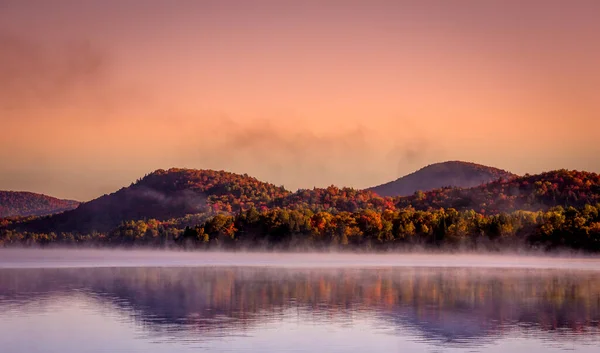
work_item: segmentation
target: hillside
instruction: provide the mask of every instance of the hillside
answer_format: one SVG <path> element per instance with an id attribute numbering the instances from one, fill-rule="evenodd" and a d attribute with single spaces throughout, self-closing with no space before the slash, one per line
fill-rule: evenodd
<path id="1" fill-rule="evenodd" d="M 540 211 L 555 206 L 581 206 L 600 202 L 598 177 L 595 173 L 557 171 L 538 175 L 499 180 L 472 188 L 443 188 L 405 197 L 382 197 L 371 191 L 332 186 L 325 188 L 303 189 L 292 192 L 249 176 L 220 171 L 184 169 L 156 170 L 131 185 L 116 192 L 82 204 L 75 210 L 19 224 L 18 229 L 40 232 L 75 232 L 88 233 L 94 231 L 107 232 L 125 221 L 156 219 L 162 221 L 177 219 L 194 214 L 204 214 L 199 219 L 205 219 L 208 215 L 218 213 L 237 213 L 254 207 L 261 212 L 280 208 L 305 212 L 360 212 L 364 210 L 372 210 L 377 212 L 392 211 L 410 206 L 418 210 L 453 208 L 463 211 L 472 209 L 480 213 L 489 214 L 519 210 Z"/>
<path id="2" fill-rule="evenodd" d="M 413 194 L 417 191 L 427 191 L 444 187 L 456 187 L 467 188 L 481 185 L 501 178 L 508 179 L 515 177 L 516 175 L 503 170 L 478 164 L 458 161 L 449 161 L 430 165 L 410 174 L 393 181 L 377 186 L 368 189 L 383 197 L 388 196 L 408 196 Z"/>
<path id="3" fill-rule="evenodd" d="M 146 176 L 130 186 L 113 193 L 82 204 L 77 209 L 47 218 L 36 220 L 27 224 L 27 228 L 39 231 L 107 231 L 126 220 L 151 219 L 164 220 L 212 210 L 228 212 L 245 207 L 265 205 L 270 199 L 289 194 L 284 188 L 260 181 L 252 177 L 222 171 L 183 169 L 171 169 L 167 170 L 158 170 Z"/>
<path id="4" fill-rule="evenodd" d="M 341 188 L 332 185 L 326 188 L 301 189 L 284 197 L 275 199 L 268 204 L 269 208 L 306 209 L 317 212 L 321 211 L 340 212 L 346 211 L 351 212 L 367 209 L 382 211 L 388 209 L 395 208 L 394 203 L 392 198 L 383 198 L 371 191 L 365 190 L 359 190 L 345 187 Z"/>
<path id="5" fill-rule="evenodd" d="M 395 207 L 392 198 L 384 199 L 369 191 L 331 186 L 327 188 L 302 189 L 293 193 L 285 189 L 249 176 L 220 171 L 185 169 L 156 170 L 128 187 L 82 204 L 75 210 L 54 216 L 23 223 L 17 228 L 30 231 L 43 232 L 71 231 L 86 233 L 94 231 L 104 232 L 112 229 L 125 221 L 154 219 L 162 221 L 176 219 L 176 222 L 185 222 L 179 218 L 194 214 L 234 213 L 254 208 L 262 211 L 275 208 L 300 209 L 308 209 L 312 212 L 326 211 L 335 212 L 370 209 L 381 211 Z"/>
<path id="6" fill-rule="evenodd" d="M 507 180 L 499 180 L 480 186 L 466 189 L 456 188 L 444 188 L 430 191 L 420 195 L 415 195 L 397 199 L 396 206 L 401 208 L 409 206 L 424 210 L 431 208 L 454 208 L 458 210 L 474 210 L 478 212 L 492 214 L 520 210 L 533 211 L 546 210 L 555 206 L 572 207 L 581 207 L 587 204 L 594 205 L 600 202 L 600 175 L 595 173 L 563 170 L 558 170 L 535 175 L 528 175 Z"/>
<path id="7" fill-rule="evenodd" d="M 471 188 L 442 188 L 405 197 L 381 197 L 371 191 L 336 187 L 304 189 L 293 192 L 248 176 L 221 171 L 178 169 L 157 171 L 114 193 L 80 205 L 77 209 L 46 217 L 0 223 L 0 245 L 76 244 L 133 246 L 188 247 L 305 249 L 329 247 L 364 249 L 390 249 L 406 246 L 484 248 L 488 249 L 515 248 L 551 249 L 562 248 L 600 252 L 600 176 L 594 173 L 563 170 L 498 180 Z"/>
<path id="8" fill-rule="evenodd" d="M 27 216 L 40 216 L 52 214 L 74 209 L 80 204 L 76 201 L 59 199 L 45 195 L 28 192 L 0 191 L 0 218 L 8 217 Z"/>

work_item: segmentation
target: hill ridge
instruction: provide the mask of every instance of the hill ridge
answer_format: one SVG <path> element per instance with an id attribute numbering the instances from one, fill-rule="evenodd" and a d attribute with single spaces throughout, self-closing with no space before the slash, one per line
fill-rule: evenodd
<path id="1" fill-rule="evenodd" d="M 411 207 L 418 210 L 443 209 L 453 208 L 459 211 L 473 210 L 484 214 L 495 214 L 520 210 L 543 211 L 555 206 L 581 206 L 600 202 L 600 178 L 596 173 L 562 170 L 552 171 L 536 175 L 515 176 L 507 179 L 495 179 L 489 183 L 468 188 L 452 187 L 439 188 L 402 197 L 383 197 L 368 189 L 364 190 L 333 186 L 325 188 L 301 189 L 293 192 L 247 175 L 206 169 L 171 168 L 167 170 L 159 169 L 146 175 L 130 185 L 115 192 L 81 204 L 78 208 L 58 214 L 13 225 L 18 229 L 36 232 L 106 232 L 125 222 L 154 219 L 160 222 L 184 218 L 189 215 L 207 217 L 217 214 L 238 214 L 253 208 L 260 212 L 279 209 L 295 210 L 304 213 L 353 213 L 366 211 L 387 212 Z"/>
<path id="2" fill-rule="evenodd" d="M 487 183 L 501 178 L 508 179 L 516 177 L 517 175 L 502 169 L 475 163 L 456 160 L 448 161 L 430 164 L 416 171 L 392 181 L 372 187 L 366 189 L 372 191 L 383 197 L 390 196 L 409 196 L 413 194 L 417 191 L 428 191 L 448 186 L 455 187 L 469 188 Z"/>
<path id="3" fill-rule="evenodd" d="M 80 202 L 73 200 L 61 199 L 47 195 L 28 191 L 16 191 L 0 190 L 0 218 L 8 217 L 42 216 L 67 211 L 73 209 L 79 206 Z"/>

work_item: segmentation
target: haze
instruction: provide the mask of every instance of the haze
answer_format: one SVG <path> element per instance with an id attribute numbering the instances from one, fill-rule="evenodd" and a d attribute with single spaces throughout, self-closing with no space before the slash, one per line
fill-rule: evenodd
<path id="1" fill-rule="evenodd" d="M 600 80 L 600 2 L 592 0 L 558 1 L 246 1 L 149 1 L 0 0 L 0 189 L 25 190 L 85 201 L 116 190 L 154 169 L 176 167 L 222 169 L 250 175 L 292 189 L 335 184 L 361 188 L 381 184 L 429 164 L 445 160 L 464 160 L 495 166 L 521 174 L 563 168 L 600 172 L 599 146 Z"/>
<path id="2" fill-rule="evenodd" d="M 547 256 L 496 254 L 438 254 L 432 257 L 430 253 L 382 254 L 300 253 L 220 252 L 191 252 L 156 250 L 128 250 L 48 249 L 0 249 L 0 268 L 53 268 L 128 267 L 212 267 L 216 266 L 235 267 L 312 268 L 371 268 L 416 267 L 497 268 L 599 270 L 600 259 L 589 257 L 559 256 Z"/>

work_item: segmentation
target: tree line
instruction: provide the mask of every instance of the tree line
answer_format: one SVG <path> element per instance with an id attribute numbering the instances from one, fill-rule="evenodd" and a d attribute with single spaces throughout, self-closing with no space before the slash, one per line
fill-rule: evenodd
<path id="1" fill-rule="evenodd" d="M 475 250 L 530 249 L 546 250 L 565 249 L 590 252 L 600 252 L 600 204 L 588 205 L 578 208 L 557 206 L 545 211 L 519 211 L 488 215 L 469 210 L 443 209 L 419 210 L 409 207 L 397 210 L 379 210 L 366 209 L 353 212 L 344 211 L 338 212 L 314 211 L 310 208 L 274 208 L 262 210 L 253 207 L 236 213 L 210 212 L 164 221 L 154 219 L 123 222 L 109 232 L 76 233 L 72 232 L 42 233 L 17 231 L 6 227 L 0 230 L 0 245 L 48 246 L 53 245 L 116 246 L 131 247 L 136 246 L 199 249 L 252 249 L 297 250 L 325 249 L 382 251 L 398 249 L 452 249 Z"/>

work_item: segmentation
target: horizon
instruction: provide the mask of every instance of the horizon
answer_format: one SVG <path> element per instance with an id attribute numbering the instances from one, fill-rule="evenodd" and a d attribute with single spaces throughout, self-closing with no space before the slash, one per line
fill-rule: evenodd
<path id="1" fill-rule="evenodd" d="M 594 144 L 600 132 L 600 66 L 599 20 L 600 3 L 595 1 L 466 1 L 459 4 L 442 1 L 304 1 L 300 2 L 254 1 L 183 1 L 175 4 L 158 0 L 146 1 L 143 7 L 133 0 L 107 5 L 100 0 L 12 1 L 0 1 L 0 49 L 5 54 L 0 59 L 0 112 L 4 134 L 0 144 L 0 190 L 19 190 L 84 202 L 115 191 L 150 172 L 167 167 L 222 170 L 251 176 L 292 190 L 337 185 L 362 189 L 383 184 L 440 161 L 464 161 L 502 169 L 520 175 L 560 169 L 600 172 L 600 144 Z"/>
<path id="2" fill-rule="evenodd" d="M 160 170 L 168 171 L 172 169 L 190 169 L 201 170 L 201 168 L 168 167 L 170 168 L 158 168 L 140 175 L 126 184 L 120 186 L 116 189 L 105 194 L 110 194 L 115 192 L 119 189 L 126 187 L 147 175 L 154 173 Z M 449 161 L 436 162 L 423 166 L 405 175 L 399 176 L 397 178 L 381 183 L 384 184 L 399 179 L 419 171 L 429 166 L 433 165 L 457 162 L 460 163 L 472 163 L 483 166 L 502 170 L 504 169 L 491 166 L 487 166 L 472 162 L 455 160 L 447 160 Z M 283 186 L 286 190 L 294 192 L 300 190 L 318 188 L 317 186 L 309 187 L 300 187 L 295 189 L 291 189 L 282 184 L 276 184 L 267 180 L 263 180 L 247 173 L 241 172 L 236 172 L 224 169 L 204 169 L 207 170 L 211 170 L 220 171 L 242 175 L 246 174 L 250 177 L 255 178 L 261 181 L 273 184 L 279 186 Z M 89 200 L 66 199 L 48 194 L 35 192 L 28 190 L 12 190 L 0 189 L 0 191 L 17 192 L 31 193 L 40 194 L 65 200 L 84 202 L 90 201 L 104 195 L 98 195 Z M 334 186 L 341 187 L 339 188 L 347 187 L 354 188 L 346 185 L 341 185 L 334 183 L 330 183 L 322 187 Z M 366 189 L 377 186 L 382 184 L 380 184 L 373 185 L 360 189 Z M 515 175 L 521 176 L 521 174 L 517 174 Z M 511 171 L 503 170 L 509 172 Z"/>

